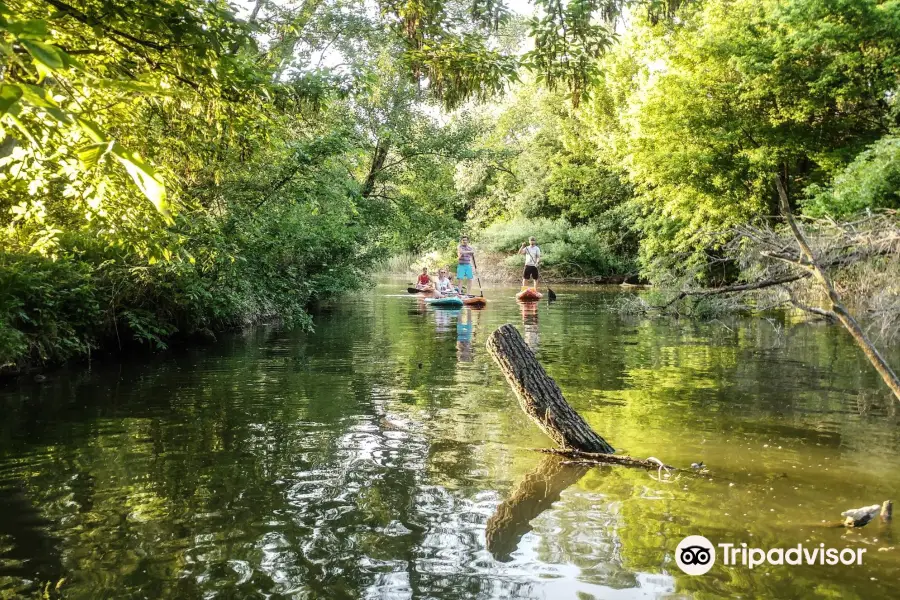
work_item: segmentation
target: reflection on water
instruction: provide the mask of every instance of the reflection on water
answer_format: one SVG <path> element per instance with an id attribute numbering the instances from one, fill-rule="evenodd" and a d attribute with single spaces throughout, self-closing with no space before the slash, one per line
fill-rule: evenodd
<path id="1" fill-rule="evenodd" d="M 532 471 L 526 474 L 507 499 L 502 502 L 488 521 L 486 527 L 486 547 L 498 561 L 508 562 L 523 536 L 532 530 L 531 522 L 558 501 L 563 490 L 580 480 L 588 471 L 588 467 L 563 465 L 564 460 L 557 456 L 546 456 Z"/>
<path id="2" fill-rule="evenodd" d="M 457 360 L 460 362 L 473 362 L 474 358 L 473 342 L 474 334 L 477 325 L 480 321 L 481 310 L 477 310 L 466 308 L 461 313 L 457 322 L 457 340 L 456 344 L 457 352 Z M 472 321 L 475 317 L 475 322 Z"/>
<path id="3" fill-rule="evenodd" d="M 607 308 L 611 294 L 570 289 L 555 303 L 516 304 L 513 290 L 487 290 L 487 309 L 437 310 L 381 287 L 378 294 L 342 301 L 318 317 L 314 334 L 261 328 L 228 337 L 215 347 L 167 353 L 152 358 L 52 374 L 45 384 L 22 382 L 0 390 L 0 596 L 58 594 L 70 598 L 127 597 L 506 598 L 793 597 L 893 598 L 900 567 L 894 528 L 874 524 L 856 532 L 819 526 L 845 510 L 895 497 L 899 484 L 900 425 L 893 402 L 850 342 L 837 329 L 745 319 L 703 323 L 621 317 Z M 616 447 L 633 456 L 656 456 L 680 466 L 703 460 L 713 477 L 684 477 L 673 483 L 658 482 L 643 471 L 612 467 L 584 469 L 527 450 L 549 443 L 522 413 L 483 347 L 487 334 L 504 322 L 521 323 L 527 341 L 579 411 Z M 775 567 L 731 571 L 719 566 L 703 577 L 685 577 L 674 564 L 673 548 L 687 534 L 767 547 L 803 544 L 866 547 L 865 567 Z"/>
<path id="4" fill-rule="evenodd" d="M 521 314 L 523 338 L 532 350 L 538 351 L 540 343 L 539 316 L 538 309 L 540 305 L 538 302 L 518 302 Z"/>

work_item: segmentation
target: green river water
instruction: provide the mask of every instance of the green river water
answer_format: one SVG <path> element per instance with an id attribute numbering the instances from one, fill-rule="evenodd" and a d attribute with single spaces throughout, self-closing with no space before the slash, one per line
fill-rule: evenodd
<path id="1" fill-rule="evenodd" d="M 708 322 L 621 316 L 610 308 L 618 291 L 560 288 L 558 303 L 519 306 L 511 289 L 491 289 L 486 310 L 436 311 L 384 285 L 368 295 L 338 301 L 316 315 L 314 333 L 263 328 L 222 336 L 216 345 L 48 373 L 47 382 L 9 382 L 0 392 L 0 597 L 88 598 L 764 598 L 897 598 L 900 561 L 898 527 L 876 523 L 857 530 L 824 527 L 844 510 L 900 498 L 900 412 L 860 353 L 837 327 L 738 317 Z M 570 401 L 618 451 L 637 457 L 654 456 L 680 467 L 703 460 L 711 473 L 659 481 L 659 473 L 620 467 L 576 468 L 530 450 L 551 443 L 524 415 L 483 345 L 490 332 L 507 321 L 516 324 Z M 675 545 L 690 534 L 767 549 L 803 545 L 866 548 L 862 566 L 716 566 L 704 576 L 687 576 L 674 564 Z M 900 348 L 886 352 L 894 365 L 900 363 Z"/>

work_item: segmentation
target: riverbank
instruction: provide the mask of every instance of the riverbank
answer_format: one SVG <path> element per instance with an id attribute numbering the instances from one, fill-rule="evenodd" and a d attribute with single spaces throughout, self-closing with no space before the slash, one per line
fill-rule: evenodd
<path id="1" fill-rule="evenodd" d="M 149 263 L 140 257 L 106 248 L 72 250 L 51 258 L 35 254 L 0 253 L 0 377 L 38 372 L 44 367 L 144 349 L 158 352 L 173 344 L 212 343 L 219 332 L 274 320 L 301 329 L 310 325 L 309 306 L 359 285 L 359 270 L 349 263 L 337 272 L 316 255 L 304 255 L 301 239 L 295 239 L 298 251 L 284 254 L 282 247 L 263 252 L 253 245 L 222 244 L 219 248 L 192 249 L 199 260 L 173 259 Z"/>

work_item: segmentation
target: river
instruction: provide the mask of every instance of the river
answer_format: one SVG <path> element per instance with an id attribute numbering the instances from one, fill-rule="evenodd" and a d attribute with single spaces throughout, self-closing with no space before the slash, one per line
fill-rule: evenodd
<path id="1" fill-rule="evenodd" d="M 900 558 L 896 527 L 875 522 L 858 530 L 824 527 L 844 510 L 900 498 L 900 411 L 868 364 L 839 328 L 774 319 L 731 318 L 706 322 L 624 316 L 611 309 L 619 291 L 580 288 L 560 289 L 556 304 L 516 305 L 512 289 L 491 289 L 486 310 L 438 311 L 382 285 L 371 293 L 338 301 L 320 310 L 312 333 L 262 327 L 223 336 L 215 345 L 50 372 L 46 382 L 18 381 L 0 390 L 0 597 L 133 598 L 716 598 L 897 598 Z M 575 468 L 529 449 L 551 444 L 524 415 L 483 345 L 490 332 L 507 321 L 516 324 L 573 406 L 620 452 L 685 467 L 702 460 L 710 472 L 672 475 L 621 467 Z M 692 533 L 741 546 L 866 548 L 862 566 L 715 566 L 707 575 L 687 576 L 674 563 L 675 546 Z M 900 348 L 887 352 L 893 364 L 900 364 Z"/>

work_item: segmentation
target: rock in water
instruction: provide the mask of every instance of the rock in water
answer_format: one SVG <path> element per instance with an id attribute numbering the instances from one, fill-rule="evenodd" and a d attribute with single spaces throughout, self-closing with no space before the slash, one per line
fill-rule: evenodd
<path id="1" fill-rule="evenodd" d="M 844 524 L 845 527 L 862 527 L 872 520 L 881 511 L 882 505 L 876 504 L 870 506 L 848 510 L 841 513 L 841 516 L 845 517 Z"/>
<path id="2" fill-rule="evenodd" d="M 196 340 L 200 343 L 212 344 L 217 342 L 217 338 L 213 331 L 208 328 L 202 328 L 197 330 L 194 334 Z"/>

